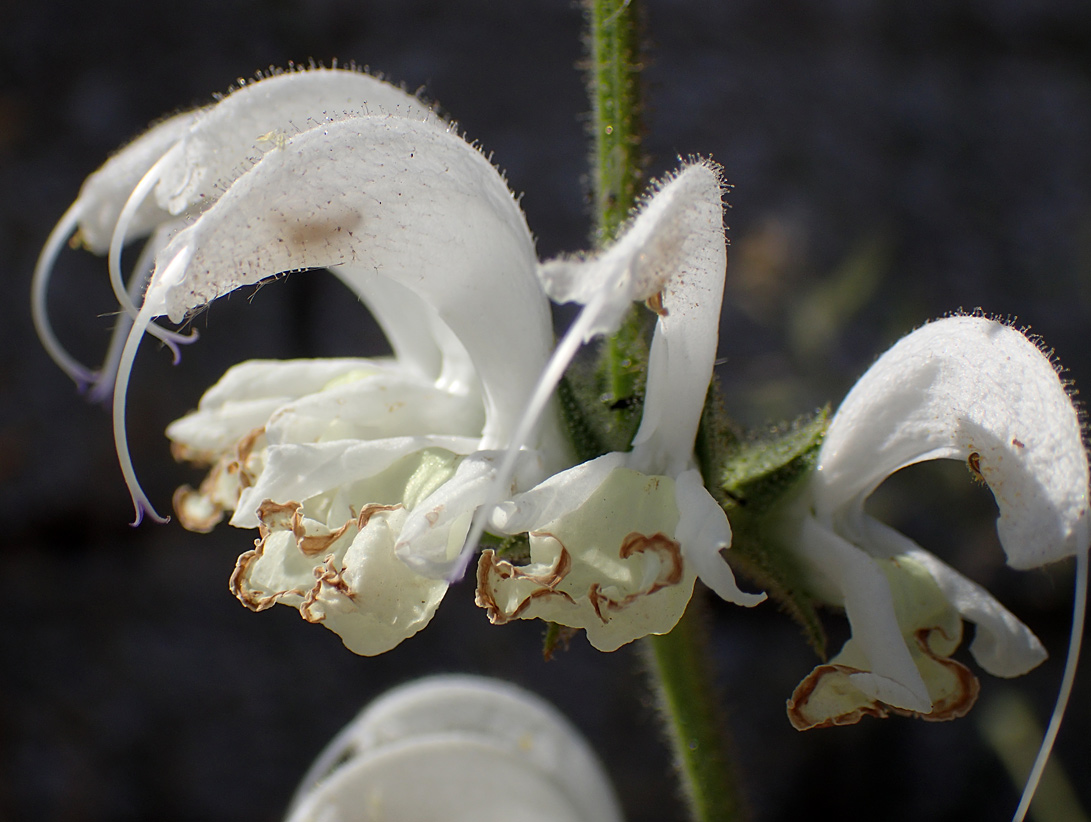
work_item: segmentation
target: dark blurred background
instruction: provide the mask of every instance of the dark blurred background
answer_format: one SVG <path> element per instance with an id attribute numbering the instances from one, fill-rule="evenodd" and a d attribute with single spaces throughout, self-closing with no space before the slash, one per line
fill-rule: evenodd
<path id="1" fill-rule="evenodd" d="M 588 230 L 580 10 L 565 0 L 401 0 L 165 0 L 0 2 L 0 275 L 9 291 L 0 303 L 0 524 L 0 626 L 0 820 L 275 820 L 311 758 L 363 703 L 393 684 L 433 671 L 471 671 L 508 677 L 552 699 L 579 724 L 605 759 L 632 821 L 681 818 L 635 650 L 599 655 L 580 640 L 551 664 L 540 661 L 536 624 L 490 628 L 466 584 L 453 588 L 430 628 L 382 658 L 354 658 L 332 633 L 305 623 L 288 607 L 251 615 L 227 593 L 227 576 L 253 536 L 223 526 L 210 537 L 187 534 L 176 524 L 129 529 L 131 506 L 115 460 L 108 412 L 83 401 L 34 340 L 28 312 L 30 272 L 48 231 L 106 155 L 164 113 L 206 102 L 238 78 L 287 61 L 355 61 L 435 100 L 501 165 L 523 202 L 542 257 L 585 247 Z M 653 176 L 675 166 L 678 155 L 711 155 L 732 181 L 731 254 L 721 343 L 721 379 L 729 409 L 747 425 L 788 418 L 838 399 L 876 356 L 909 329 L 959 307 L 1015 317 L 1045 337 L 1078 385 L 1091 387 L 1091 6 L 1082 0 L 828 0 L 647 0 L 647 144 Z M 1071 566 L 1018 574 L 1003 566 L 990 495 L 954 463 L 902 471 L 877 494 L 871 509 L 991 589 L 1041 636 L 1054 657 L 1026 678 L 1006 683 L 983 675 L 981 705 L 969 718 L 943 725 L 896 719 L 798 735 L 786 721 L 783 702 L 815 662 L 797 629 L 773 608 L 712 607 L 713 650 L 755 819 L 986 820 L 1010 817 L 1018 793 L 981 730 L 990 708 L 1014 693 L 1044 722 L 1058 685 L 1069 623 Z M 215 305 L 199 320 L 203 339 L 172 369 L 167 353 L 145 343 L 130 390 L 130 442 L 149 496 L 164 510 L 174 486 L 197 477 L 171 460 L 163 433 L 230 364 L 248 357 L 378 353 L 375 327 L 333 279 L 316 273 L 294 277 Z M 67 346 L 92 358 L 105 347 L 113 304 L 102 261 L 85 253 L 65 252 L 50 297 L 52 316 Z M 1084 671 L 1060 737 L 1059 755 L 1084 806 L 1091 807 L 1091 675 Z"/>

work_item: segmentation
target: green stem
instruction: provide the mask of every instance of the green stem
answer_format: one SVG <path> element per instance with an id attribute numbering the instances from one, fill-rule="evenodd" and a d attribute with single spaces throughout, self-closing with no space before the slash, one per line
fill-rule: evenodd
<path id="1" fill-rule="evenodd" d="M 591 127 L 593 140 L 592 166 L 597 240 L 600 246 L 613 239 L 634 205 L 641 168 L 639 153 L 639 66 L 636 60 L 636 0 L 585 0 L 589 24 L 589 91 L 592 107 Z"/>
<path id="2" fill-rule="evenodd" d="M 736 822 L 745 818 L 731 763 L 724 716 L 707 662 L 707 644 L 698 601 L 695 597 L 682 619 L 670 633 L 662 636 L 649 636 L 643 641 L 647 665 L 657 693 L 658 703 L 693 822 Z"/>
<path id="3" fill-rule="evenodd" d="M 648 637 L 644 642 L 649 671 L 659 696 L 659 704 L 693 822 L 734 822 L 742 818 L 723 724 L 711 674 L 705 663 L 708 657 L 695 600 L 679 623 L 668 635 Z M 588 21 L 589 91 L 592 107 L 591 130 L 593 140 L 592 167 L 596 244 L 603 245 L 614 238 L 634 207 L 641 174 L 640 137 L 639 63 L 637 51 L 637 0 L 584 0 Z M 622 327 L 605 345 L 606 391 L 612 400 L 627 397 L 634 391 L 633 378 L 643 373 L 632 364 L 646 361 L 646 313 L 633 310 Z"/>

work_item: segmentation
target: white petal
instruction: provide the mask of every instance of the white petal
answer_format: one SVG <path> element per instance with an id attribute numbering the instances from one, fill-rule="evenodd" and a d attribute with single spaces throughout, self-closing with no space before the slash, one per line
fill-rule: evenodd
<path id="1" fill-rule="evenodd" d="M 625 312 L 633 301 L 649 299 L 664 289 L 672 279 L 685 278 L 695 264 L 702 276 L 710 263 L 709 256 L 724 255 L 722 213 L 722 186 L 718 170 L 709 163 L 696 163 L 684 167 L 676 174 L 664 181 L 641 206 L 638 214 L 607 250 L 590 258 L 552 261 L 541 265 L 539 273 L 549 297 L 559 303 L 576 301 L 587 306 L 586 312 L 595 316 L 585 327 L 582 340 L 616 331 Z M 722 277 L 722 270 L 712 274 Z"/>
<path id="2" fill-rule="evenodd" d="M 236 288 L 291 269 L 342 266 L 341 279 L 391 277 L 427 302 L 467 349 L 483 382 L 491 426 L 486 435 L 505 445 L 547 356 L 552 335 L 547 306 L 534 275 L 534 248 L 520 210 L 498 173 L 478 152 L 454 134 L 430 124 L 399 119 L 361 118 L 312 129 L 267 155 L 187 231 L 181 232 L 164 252 L 147 298 L 156 313 L 169 313 L 174 319 Z M 165 281 L 176 255 L 190 254 L 174 284 Z"/>
<path id="3" fill-rule="evenodd" d="M 477 441 L 455 437 L 402 437 L 370 442 L 342 441 L 302 444 L 287 444 L 271 447 L 267 450 L 265 467 L 255 484 L 242 492 L 231 525 L 243 528 L 258 527 L 257 510 L 264 500 L 300 502 L 378 476 L 400 460 L 428 449 L 438 449 L 456 454 L 473 448 Z M 372 503 L 392 504 L 404 502 L 405 484 L 391 479 L 359 495 L 357 505 Z M 418 466 L 406 463 L 407 469 L 416 470 Z"/>
<path id="4" fill-rule="evenodd" d="M 330 743 L 303 780 L 293 802 L 293 810 L 313 792 L 324 794 L 328 778 L 363 757 L 384 757 L 384 751 L 403 743 L 426 743 L 415 752 L 428 751 L 427 740 L 439 737 L 449 740 L 454 757 L 475 754 L 474 741 L 503 754 L 506 759 L 518 761 L 553 787 L 549 793 L 563 793 L 580 820 L 620 822 L 621 813 L 601 764 L 577 732 L 554 708 L 530 693 L 503 682 L 468 676 L 441 676 L 418 681 L 389 692 L 367 708 Z M 440 808 L 435 818 L 446 818 L 462 799 L 475 819 L 502 811 L 489 803 L 497 791 L 486 789 L 482 794 L 463 790 L 451 805 Z M 370 766 L 351 777 L 337 777 L 346 781 L 366 780 L 374 791 L 381 782 L 372 779 Z M 462 768 L 453 766 L 453 770 L 441 769 L 442 782 L 460 777 Z M 512 818 L 525 819 L 524 813 L 535 811 L 520 806 Z M 415 765 L 409 765 L 415 787 L 421 788 Z M 372 794 L 360 783 L 352 789 L 358 794 Z M 475 770 L 482 764 L 490 772 L 490 763 L 471 762 Z M 543 807 L 551 808 L 557 800 L 550 796 Z M 386 784 L 398 785 L 398 776 Z M 519 800 L 534 801 L 530 795 Z M 311 805 L 324 805 L 329 799 Z M 300 818 L 289 813 L 289 820 Z"/>
<path id="5" fill-rule="evenodd" d="M 738 588 L 732 570 L 720 552 L 731 545 L 731 529 L 725 512 L 705 488 L 699 470 L 691 469 L 678 476 L 675 488 L 679 519 L 675 535 L 686 561 L 692 564 L 702 581 L 723 599 L 745 607 L 755 606 L 767 598 L 766 593 L 754 594 L 745 593 Z"/>
<path id="6" fill-rule="evenodd" d="M 200 115 L 200 110 L 182 112 L 160 122 L 120 150 L 84 182 L 75 204 L 79 217 L 80 237 L 90 250 L 102 256 L 107 252 L 114 229 L 123 208 L 132 191 L 147 172 L 193 125 Z M 152 202 L 139 209 L 130 226 L 130 237 L 145 236 L 167 216 Z"/>
<path id="7" fill-rule="evenodd" d="M 358 71 L 338 69 L 312 69 L 277 74 L 242 86 L 199 114 L 191 128 L 181 136 L 175 156 L 162 170 L 156 190 L 156 198 L 163 209 L 177 215 L 203 200 L 212 199 L 267 151 L 275 150 L 287 138 L 326 122 L 362 115 L 391 115 L 440 122 L 440 118 L 416 98 L 389 83 Z"/>
<path id="8" fill-rule="evenodd" d="M 490 521 L 490 529 L 498 533 L 516 534 L 533 530 L 558 519 L 582 505 L 593 492 L 600 487 L 610 473 L 625 464 L 626 454 L 614 452 L 580 464 L 551 476 L 536 486 L 510 500 L 497 505 Z"/>
<path id="9" fill-rule="evenodd" d="M 381 369 L 363 369 L 356 374 L 348 374 L 338 383 L 279 407 L 268 419 L 266 433 L 270 443 L 313 442 L 338 439 L 351 440 L 376 440 L 422 434 L 479 437 L 483 422 L 483 411 L 479 399 L 453 395 L 418 377 L 393 368 Z"/>
<path id="10" fill-rule="evenodd" d="M 803 517 L 796 553 L 811 569 L 813 575 L 838 593 L 852 628 L 853 638 L 867 658 L 871 673 L 854 674 L 849 678 L 857 688 L 872 698 L 896 707 L 927 714 L 932 708 L 927 688 L 912 660 L 896 618 L 889 582 L 875 560 L 810 517 Z"/>
<path id="11" fill-rule="evenodd" d="M 978 316 L 959 316 L 936 321 L 905 337 L 878 360 L 849 393 L 829 426 L 813 482 L 816 515 L 828 521 L 841 506 L 859 506 L 883 479 L 904 466 L 930 458 L 973 459 L 992 490 L 1000 511 L 998 530 L 1010 566 L 1027 569 L 1086 550 L 1091 539 L 1091 517 L 1088 513 L 1088 464 L 1076 410 L 1048 358 L 1018 330 Z"/>
<path id="12" fill-rule="evenodd" d="M 1030 629 L 1002 605 L 984 588 L 968 579 L 902 534 L 865 515 L 860 523 L 861 543 L 867 545 L 872 555 L 889 557 L 904 555 L 916 561 L 927 570 L 947 599 L 962 617 L 978 625 L 970 649 L 976 661 L 987 671 L 995 676 L 1012 677 L 1025 674 L 1047 658 L 1046 650 Z"/>

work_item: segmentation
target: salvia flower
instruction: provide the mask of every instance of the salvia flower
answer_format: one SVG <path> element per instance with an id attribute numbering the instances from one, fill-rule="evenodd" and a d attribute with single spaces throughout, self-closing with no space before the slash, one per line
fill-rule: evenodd
<path id="1" fill-rule="evenodd" d="M 1050 359 L 1018 329 L 977 315 L 949 317 L 926 325 L 896 343 L 854 386 L 832 419 L 812 475 L 799 503 L 802 510 L 789 541 L 811 574 L 818 595 L 845 608 L 853 634 L 838 656 L 813 670 L 789 701 L 789 716 L 798 729 L 852 723 L 864 715 L 908 714 L 938 720 L 961 716 L 972 706 L 978 687 L 972 672 L 949 656 L 960 643 L 963 619 L 977 625 L 970 651 L 978 664 L 993 676 L 1012 677 L 1026 673 L 1047 656 L 1032 632 L 987 592 L 911 540 L 865 513 L 865 500 L 887 476 L 911 464 L 934 459 L 959 459 L 991 489 L 999 509 L 998 532 L 1009 566 L 1024 570 L 1087 552 L 1091 534 L 1088 507 L 1088 463 L 1078 414 Z"/>
<path id="2" fill-rule="evenodd" d="M 260 533 L 254 549 L 241 556 L 230 584 L 239 599 L 255 611 L 283 603 L 336 631 L 357 654 L 380 654 L 427 625 L 452 579 L 461 576 L 483 527 L 498 536 L 529 532 L 532 562 L 560 538 L 573 567 L 555 587 L 581 614 L 525 613 L 588 629 L 593 644 L 610 650 L 636 637 L 670 630 L 685 608 L 698 575 L 726 599 L 751 606 L 764 597 L 741 592 L 720 552 L 730 545 L 730 527 L 694 467 L 693 443 L 715 355 L 725 256 L 719 169 L 706 162 L 689 164 L 647 199 L 622 240 L 595 256 L 539 265 L 523 214 L 500 174 L 484 157 L 414 97 L 356 71 L 318 70 L 274 75 L 243 86 L 211 107 L 165 120 L 94 174 L 47 243 L 35 278 L 35 312 L 48 347 L 78 382 L 113 387 L 115 441 L 137 515 L 160 519 L 137 483 L 125 437 L 125 393 L 139 341 L 149 331 L 174 344 L 185 338 L 155 324 L 160 316 L 179 323 L 216 298 L 287 271 L 327 267 L 369 307 L 393 346 L 393 358 L 243 363 L 228 371 L 191 413 L 168 429 L 176 457 L 210 468 L 199 488 L 180 488 L 174 506 L 185 527 L 206 532 L 223 519 Z M 550 394 L 581 344 L 617 328 L 632 303 L 645 299 L 660 315 L 652 347 L 644 418 L 631 450 L 574 467 Z M 105 254 L 124 318 L 105 366 L 93 373 L 53 344 L 44 308 L 46 285 L 62 240 L 75 229 L 90 249 Z M 577 300 L 586 306 L 555 349 L 546 292 L 559 301 Z M 129 285 L 121 281 L 119 252 L 128 239 L 151 235 Z M 479 590 L 495 620 L 517 593 Z M 486 552 L 486 568 L 500 568 Z"/>
<path id="3" fill-rule="evenodd" d="M 694 442 L 715 359 L 726 259 L 719 169 L 708 163 L 693 163 L 662 184 L 614 245 L 595 257 L 546 263 L 542 271 L 548 294 L 558 301 L 579 301 L 585 306 L 561 344 L 615 331 L 633 300 L 650 300 L 659 314 L 650 352 L 643 417 L 629 453 L 610 453 L 552 476 L 538 486 L 498 506 L 491 514 L 490 531 L 529 535 L 529 562 L 513 563 L 486 549 L 478 565 L 478 599 L 496 624 L 516 618 L 538 618 L 586 630 L 589 641 L 600 650 L 612 650 L 638 637 L 669 632 L 683 614 L 698 575 L 723 598 L 747 607 L 762 601 L 765 595 L 742 593 L 720 552 L 730 546 L 731 532 L 725 513 L 706 490 L 693 457 Z"/>
<path id="4" fill-rule="evenodd" d="M 100 170 L 54 236 L 69 232 L 72 222 L 115 219 L 113 245 L 154 227 L 155 266 L 117 362 L 113 409 L 118 452 L 139 518 L 156 514 L 137 483 L 125 439 L 125 389 L 140 338 L 163 315 L 178 323 L 217 297 L 286 271 L 328 267 L 370 307 L 394 347 L 394 359 L 245 364 L 230 372 L 206 396 L 195 414 L 170 428 L 178 455 L 213 467 L 201 489 L 179 493 L 179 514 L 185 524 L 206 531 L 228 510 L 238 526 L 258 528 L 261 540 L 237 567 L 232 586 L 245 603 L 259 609 L 282 600 L 337 631 L 359 653 L 380 653 L 421 628 L 446 590 L 445 574 L 460 551 L 475 507 L 484 498 L 497 459 L 509 442 L 551 349 L 553 338 L 548 302 L 537 279 L 533 242 L 517 203 L 497 170 L 456 132 L 399 89 L 353 71 L 321 71 L 277 75 L 248 85 L 192 117 L 158 127 Z M 554 415 L 547 413 L 529 434 L 517 474 L 528 486 L 570 461 Z M 44 284 L 56 252 L 47 247 L 38 280 Z"/>
<path id="5" fill-rule="evenodd" d="M 330 742 L 303 779 L 286 816 L 287 822 L 336 819 L 400 820 L 423 819 L 549 822 L 621 822 L 620 806 L 600 761 L 577 730 L 552 706 L 530 693 L 505 682 L 470 676 L 437 676 L 409 683 L 383 695 L 366 708 Z"/>

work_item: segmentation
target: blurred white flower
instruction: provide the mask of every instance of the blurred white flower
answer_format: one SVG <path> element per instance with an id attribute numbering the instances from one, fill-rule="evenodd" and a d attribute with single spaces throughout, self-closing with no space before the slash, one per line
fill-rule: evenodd
<path id="1" fill-rule="evenodd" d="M 731 534 L 726 515 L 705 488 L 693 456 L 694 443 L 715 360 L 726 259 L 719 169 L 709 163 L 692 163 L 658 187 L 617 242 L 596 257 L 547 263 L 541 270 L 548 294 L 557 301 L 578 301 L 584 305 L 542 381 L 551 390 L 578 343 L 615 331 L 633 300 L 649 300 L 659 314 L 649 359 L 643 418 L 630 452 L 608 454 L 555 475 L 492 510 L 489 531 L 511 534 L 529 532 L 530 562 L 516 565 L 486 549 L 478 565 L 478 600 L 496 624 L 516 618 L 538 618 L 586 630 L 590 642 L 601 650 L 612 650 L 641 636 L 668 633 L 685 611 L 697 575 L 726 600 L 751 607 L 766 596 L 741 592 L 721 552 L 730 546 Z"/>
<path id="2" fill-rule="evenodd" d="M 504 682 L 471 676 L 441 676 L 420 680 L 390 691 L 371 704 L 334 738 L 303 779 L 286 816 L 287 822 L 366 822 L 384 820 L 446 820 L 456 822 L 621 822 L 621 809 L 601 764 L 582 736 L 556 709 L 531 693 Z"/>
<path id="3" fill-rule="evenodd" d="M 948 657 L 960 643 L 962 618 L 977 625 L 970 652 L 990 674 L 1009 678 L 1025 673 L 1045 659 L 1045 649 L 1028 628 L 983 589 L 904 536 L 864 513 L 865 500 L 887 477 L 905 466 L 933 459 L 960 459 L 992 490 L 999 509 L 998 532 L 1010 566 L 1026 570 L 1087 551 L 1091 535 L 1088 507 L 1088 463 L 1078 414 L 1050 359 L 1018 329 L 980 316 L 955 316 L 931 323 L 906 336 L 878 360 L 849 393 L 830 424 L 813 474 L 799 504 L 802 512 L 788 541 L 811 572 L 816 594 L 845 608 L 853 634 L 839 655 L 815 669 L 797 689 L 788 705 L 791 721 L 799 729 L 857 722 L 865 714 L 882 716 L 892 711 L 938 720 L 961 716 L 973 705 L 978 685 L 968 668 Z"/>

